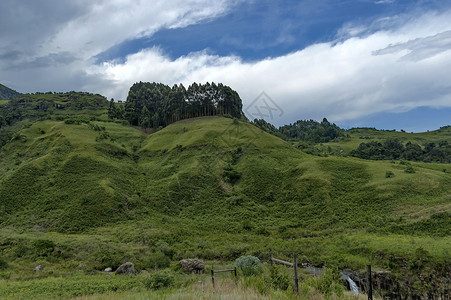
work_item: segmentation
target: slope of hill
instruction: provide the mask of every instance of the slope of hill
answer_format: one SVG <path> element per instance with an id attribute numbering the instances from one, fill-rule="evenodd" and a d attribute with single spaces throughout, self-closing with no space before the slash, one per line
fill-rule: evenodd
<path id="1" fill-rule="evenodd" d="M 294 148 L 290 144 L 247 123 L 222 117 L 207 117 L 180 121 L 150 135 L 133 127 L 113 122 L 92 121 L 78 117 L 61 120 L 56 116 L 47 119 L 23 124 L 23 128 L 0 151 L 0 234 L 1 246 L 12 279 L 37 277 L 28 266 L 38 261 L 51 267 L 46 276 L 66 274 L 78 265 L 86 265 L 91 270 L 101 270 L 106 267 L 116 267 L 122 262 L 133 260 L 139 269 L 155 267 L 154 255 L 165 261 L 197 256 L 209 260 L 233 260 L 241 255 L 251 254 L 266 258 L 269 246 L 283 256 L 296 251 L 303 253 L 302 260 L 316 265 L 329 264 L 359 269 L 369 262 L 381 268 L 388 268 L 414 282 L 419 281 L 420 272 L 432 272 L 440 278 L 451 270 L 444 262 L 449 260 L 451 197 L 451 169 L 448 164 L 411 163 L 415 173 L 405 173 L 407 166 L 397 162 L 369 161 L 353 158 L 310 156 Z M 418 269 L 406 269 L 416 258 L 417 252 L 425 255 L 425 263 Z"/>
<path id="2" fill-rule="evenodd" d="M 21 95 L 20 93 L 5 86 L 1 84 L 0 85 L 0 100 L 7 100 L 15 98 L 20 96 Z M 1 105 L 1 101 L 0 103 Z"/>

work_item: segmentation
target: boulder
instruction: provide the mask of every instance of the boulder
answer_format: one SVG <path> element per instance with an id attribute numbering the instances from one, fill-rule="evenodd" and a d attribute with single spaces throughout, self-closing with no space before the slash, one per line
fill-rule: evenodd
<path id="1" fill-rule="evenodd" d="M 115 272 L 116 275 L 136 275 L 139 273 L 135 270 L 134 265 L 134 264 L 130 262 L 127 262 L 119 266 Z"/>
<path id="2" fill-rule="evenodd" d="M 112 268 L 110 267 L 108 267 L 103 271 L 108 272 L 112 272 Z"/>
<path id="3" fill-rule="evenodd" d="M 45 268 L 41 265 L 39 265 L 35 267 L 34 270 L 35 271 L 40 271 L 44 269 Z"/>
<path id="4" fill-rule="evenodd" d="M 194 259 L 184 259 L 180 261 L 179 262 L 179 263 L 181 267 L 186 274 L 196 273 L 197 274 L 205 273 L 205 266 L 201 261 Z"/>

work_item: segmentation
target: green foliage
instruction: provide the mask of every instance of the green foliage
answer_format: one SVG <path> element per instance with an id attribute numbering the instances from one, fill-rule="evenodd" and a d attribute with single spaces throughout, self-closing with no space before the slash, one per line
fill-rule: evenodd
<path id="1" fill-rule="evenodd" d="M 0 85 L 0 100 L 11 99 L 19 97 L 21 94 L 18 92 L 5 86 L 1 84 Z"/>
<path id="2" fill-rule="evenodd" d="M 170 266 L 171 262 L 170 258 L 166 256 L 163 252 L 159 251 L 158 251 L 149 255 L 149 257 L 146 263 L 146 268 L 153 269 L 162 269 L 167 268 Z"/>
<path id="3" fill-rule="evenodd" d="M 46 257 L 51 255 L 55 248 L 55 245 L 53 241 L 49 240 L 42 240 L 40 239 L 33 242 L 32 248 L 34 251 L 36 256 L 41 257 Z"/>
<path id="4" fill-rule="evenodd" d="M 387 178 L 391 178 L 395 177 L 395 174 L 391 171 L 386 171 L 385 177 Z"/>
<path id="5" fill-rule="evenodd" d="M 426 143 L 424 149 L 419 145 L 408 141 L 405 146 L 401 142 L 398 138 L 388 138 L 383 143 L 375 141 L 372 141 L 368 143 L 361 143 L 357 149 L 351 151 L 351 155 L 357 157 L 365 159 L 383 160 L 398 159 L 400 158 L 411 161 L 437 162 L 444 163 L 451 163 L 451 147 L 446 140 L 442 140 L 437 145 L 432 142 Z"/>
<path id="6" fill-rule="evenodd" d="M 412 165 L 408 165 L 404 171 L 406 173 L 411 173 L 409 174 L 414 173 L 415 173 L 415 170 Z"/>
<path id="7" fill-rule="evenodd" d="M 0 258 L 0 270 L 3 270 L 7 268 L 8 267 L 8 263 L 1 257 Z"/>
<path id="8" fill-rule="evenodd" d="M 162 270 L 164 271 L 158 271 L 151 273 L 148 277 L 144 279 L 144 284 L 146 288 L 153 290 L 157 290 L 165 288 L 169 288 L 175 284 L 175 280 L 173 274 L 167 270 Z"/>
<path id="9" fill-rule="evenodd" d="M 262 273 L 262 269 L 260 259 L 254 256 L 242 256 L 235 260 L 236 265 L 240 268 L 244 276 L 253 276 L 258 275 Z"/>
<path id="10" fill-rule="evenodd" d="M 231 184 L 236 184 L 239 180 L 241 177 L 241 173 L 236 170 L 230 165 L 224 168 L 223 176 L 225 181 Z"/>
<path id="11" fill-rule="evenodd" d="M 344 135 L 344 131 L 334 124 L 329 122 L 325 117 L 321 123 L 314 120 L 299 120 L 292 124 L 282 126 L 278 129 L 273 125 L 262 119 L 255 119 L 253 123 L 254 124 L 261 129 L 269 133 L 284 139 L 317 143 L 328 142 Z"/>
<path id="12" fill-rule="evenodd" d="M 339 271 L 336 269 L 329 268 L 325 268 L 323 272 L 320 277 L 316 278 L 310 278 L 306 280 L 305 285 L 313 287 L 316 291 L 320 293 L 326 297 L 326 299 L 333 299 L 338 296 L 339 298 L 343 297 L 344 289 Z"/>
<path id="13" fill-rule="evenodd" d="M 237 118 L 242 117 L 242 102 L 238 94 L 229 87 L 222 84 L 206 83 L 205 85 L 194 83 L 186 89 L 182 84 L 170 87 L 161 83 L 138 82 L 134 84 L 130 89 L 125 106 L 124 116 L 131 125 L 138 125 L 144 128 L 154 128 L 163 127 L 176 121 L 189 118 L 206 116 L 223 115 L 227 114 Z M 110 102 L 110 110 L 109 114 L 111 117 L 118 117 L 114 111 L 114 103 Z"/>
<path id="14" fill-rule="evenodd" d="M 268 279 L 269 282 L 268 282 L 271 287 L 275 289 L 286 290 L 290 287 L 290 283 L 291 281 L 289 273 L 287 272 L 285 267 L 275 265 L 270 268 L 270 275 Z"/>

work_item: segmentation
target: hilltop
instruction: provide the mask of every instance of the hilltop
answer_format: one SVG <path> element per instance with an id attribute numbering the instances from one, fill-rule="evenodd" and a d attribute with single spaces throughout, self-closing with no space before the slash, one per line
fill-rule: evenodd
<path id="1" fill-rule="evenodd" d="M 12 99 L 20 96 L 21 94 L 18 92 L 5 86 L 1 84 L 0 85 L 0 101 Z M 2 103 L 3 102 L 0 102 L 0 106 Z"/>
<path id="2" fill-rule="evenodd" d="M 252 254 L 266 260 L 270 246 L 283 257 L 289 257 L 294 250 L 302 254 L 302 262 L 317 266 L 330 265 L 358 270 L 370 262 L 377 268 L 390 269 L 401 282 L 421 282 L 419 275 L 432 274 L 443 279 L 450 270 L 444 262 L 449 261 L 451 209 L 451 169 L 449 164 L 393 161 L 373 161 L 350 157 L 322 157 L 306 154 L 287 142 L 262 130 L 250 123 L 236 118 L 217 116 L 194 118 L 178 121 L 154 132 L 107 118 L 108 101 L 102 96 L 67 93 L 64 97 L 58 94 L 31 95 L 14 100 L 18 110 L 27 116 L 16 120 L 14 133 L 0 150 L 0 230 L 1 248 L 10 279 L 19 279 L 70 274 L 75 267 L 82 264 L 90 272 L 96 272 L 132 259 L 138 269 L 151 269 L 160 263 L 194 256 L 209 261 L 232 261 L 241 255 Z M 47 271 L 37 276 L 28 267 L 37 261 L 48 266 Z M 419 258 L 424 262 L 419 268 L 409 269 Z M 157 263 L 148 257 L 159 257 Z M 72 103 L 86 103 L 79 107 Z"/>

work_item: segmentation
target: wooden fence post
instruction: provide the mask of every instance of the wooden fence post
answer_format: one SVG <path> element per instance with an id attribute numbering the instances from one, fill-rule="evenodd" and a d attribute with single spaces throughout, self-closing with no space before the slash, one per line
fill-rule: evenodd
<path id="1" fill-rule="evenodd" d="M 371 269 L 371 265 L 367 265 L 367 271 L 368 287 L 368 300 L 373 300 L 372 289 L 372 280 Z"/>
<path id="2" fill-rule="evenodd" d="M 235 283 L 238 284 L 237 269 L 238 268 L 234 267 L 234 273 L 235 279 Z"/>
<path id="3" fill-rule="evenodd" d="M 211 275 L 213 288 L 215 289 L 215 284 L 214 271 L 213 266 L 212 264 Z"/>
<path id="4" fill-rule="evenodd" d="M 294 277 L 295 291 L 298 295 L 299 293 L 299 288 L 298 271 L 298 266 L 297 255 L 295 252 L 294 257 Z"/>

